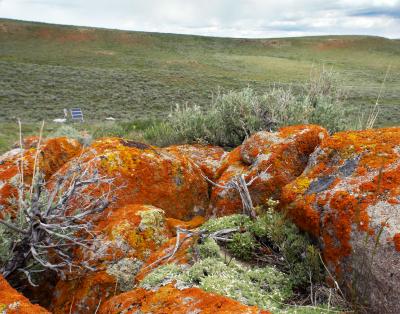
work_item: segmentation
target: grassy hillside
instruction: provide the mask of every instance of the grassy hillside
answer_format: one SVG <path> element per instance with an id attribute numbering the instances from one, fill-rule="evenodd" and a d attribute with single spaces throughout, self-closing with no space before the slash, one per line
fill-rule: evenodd
<path id="1" fill-rule="evenodd" d="M 237 39 L 136 32 L 44 24 L 0 19 L 0 142 L 10 142 L 5 136 L 10 136 L 9 125 L 17 116 L 27 123 L 43 119 L 50 120 L 62 116 L 62 109 L 78 106 L 83 109 L 87 119 L 94 122 L 101 121 L 109 115 L 121 120 L 155 117 L 163 117 L 175 103 L 195 103 L 201 105 L 209 102 L 213 94 L 218 88 L 229 89 L 238 89 L 249 85 L 260 90 L 276 82 L 283 84 L 298 83 L 307 79 L 313 67 L 328 66 L 340 73 L 343 85 L 350 91 L 349 106 L 356 111 L 374 103 L 389 64 L 391 68 L 381 99 L 382 111 L 378 121 L 378 125 L 389 125 L 400 124 L 400 41 L 376 37 L 354 36 L 336 36 L 271 39 Z"/>

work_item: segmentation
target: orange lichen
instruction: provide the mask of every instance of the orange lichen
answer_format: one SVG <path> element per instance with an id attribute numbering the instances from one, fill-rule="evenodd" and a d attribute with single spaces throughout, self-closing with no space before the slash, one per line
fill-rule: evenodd
<path id="1" fill-rule="evenodd" d="M 95 273 L 80 275 L 72 274 L 68 280 L 60 280 L 55 289 L 52 310 L 56 313 L 64 313 L 64 310 L 72 306 L 80 313 L 93 313 L 100 300 L 104 301 L 113 293 L 119 292 L 118 278 L 109 271 L 110 265 L 117 265 L 119 261 L 128 259 L 134 263 L 144 263 L 148 257 L 165 243 L 171 235 L 165 221 L 164 212 L 157 208 L 148 205 L 132 204 L 113 210 L 109 216 L 103 216 L 96 226 L 94 232 L 97 236 L 90 250 L 79 250 L 75 255 L 76 261 L 89 260 L 91 266 L 97 269 Z M 131 268 L 132 281 L 133 285 L 135 273 Z M 74 300 L 65 296 L 74 295 Z"/>
<path id="2" fill-rule="evenodd" d="M 138 282 L 145 278 L 151 271 L 157 267 L 170 263 L 182 265 L 189 265 L 192 260 L 192 254 L 190 251 L 190 249 L 197 240 L 193 237 L 187 238 L 187 235 L 180 235 L 180 240 L 178 241 L 182 244 L 174 255 L 169 258 L 170 254 L 174 251 L 177 240 L 177 237 L 172 238 L 162 246 L 159 250 L 155 252 L 148 258 L 146 262 L 138 273 L 135 279 L 137 283 Z"/>
<path id="3" fill-rule="evenodd" d="M 7 211 L 12 212 L 12 199 L 16 199 L 18 196 L 17 186 L 19 181 L 19 175 L 23 172 L 24 182 L 27 187 L 31 183 L 34 169 L 35 159 L 37 162 L 36 168 L 44 175 L 46 181 L 62 166 L 68 161 L 80 153 L 82 146 L 75 140 L 63 137 L 44 140 L 38 151 L 35 144 L 29 143 L 37 140 L 36 138 L 28 139 L 28 142 L 26 143 L 27 149 L 23 150 L 15 149 L 3 155 L 0 164 L 0 205 L 3 205 Z"/>
<path id="4" fill-rule="evenodd" d="M 6 280 L 0 275 L 0 312 L 8 314 L 44 314 L 51 313 L 46 310 L 38 305 L 31 304 L 29 300 L 10 286 Z"/>
<path id="5" fill-rule="evenodd" d="M 193 229 L 198 227 L 202 225 L 205 221 L 205 217 L 201 216 L 195 216 L 194 218 L 189 221 L 183 221 L 172 218 L 167 218 L 166 221 L 168 227 L 171 232 L 175 235 L 176 235 L 176 229 L 177 227 L 185 229 Z"/>
<path id="6" fill-rule="evenodd" d="M 158 289 L 157 291 L 150 291 L 140 288 L 134 290 L 114 297 L 105 303 L 100 309 L 99 314 L 114 314 L 123 312 L 128 310 L 132 312 L 163 314 L 169 313 L 180 314 L 194 313 L 209 314 L 219 313 L 223 314 L 240 313 L 268 314 L 271 313 L 253 306 L 248 306 L 223 296 L 203 291 L 198 288 L 191 288 L 180 290 L 171 285 L 167 285 Z"/>
<path id="7" fill-rule="evenodd" d="M 395 247 L 395 248 L 399 253 L 400 251 L 400 233 L 398 233 L 394 235 L 393 240 Z"/>
<path id="8" fill-rule="evenodd" d="M 106 300 L 117 293 L 116 280 L 105 271 L 95 271 L 83 277 L 64 281 L 60 280 L 56 286 L 53 300 L 49 309 L 55 314 L 73 313 L 90 314 L 94 313 L 98 305 Z"/>
<path id="9" fill-rule="evenodd" d="M 250 192 L 254 205 L 262 205 L 270 198 L 280 199 L 282 187 L 290 182 L 300 175 L 306 166 L 309 155 L 314 151 L 324 137 L 328 136 L 326 130 L 318 126 L 312 125 L 304 125 L 302 126 L 292 126 L 280 129 L 279 132 L 274 133 L 268 132 L 258 132 L 249 138 L 239 147 L 227 155 L 222 163 L 221 169 L 216 173 L 222 173 L 217 182 L 218 186 L 213 188 L 211 196 L 211 205 L 208 213 L 221 216 L 240 212 L 242 205 L 239 193 L 231 189 L 229 190 L 220 187 L 228 184 L 234 177 L 244 174 L 247 181 L 258 176 L 249 187 Z M 307 180 L 303 180 L 303 186 L 297 188 L 305 190 L 308 184 Z"/>
<path id="10" fill-rule="evenodd" d="M 165 221 L 164 212 L 156 207 L 146 205 L 135 204 L 129 205 L 113 210 L 109 216 L 104 218 L 98 222 L 94 232 L 98 234 L 97 241 L 103 243 L 109 247 L 109 251 L 107 252 L 107 256 L 102 257 L 102 260 L 114 260 L 118 257 L 133 257 L 141 260 L 145 260 L 149 254 L 159 248 L 171 235 Z M 122 251 L 117 242 L 123 242 L 125 248 L 130 247 L 129 251 Z M 143 218 L 146 214 L 150 216 L 149 222 L 145 222 Z"/>
<path id="11" fill-rule="evenodd" d="M 84 153 L 80 159 L 83 160 L 82 167 L 89 167 L 98 171 L 103 175 L 114 179 L 113 185 L 119 188 L 112 192 L 115 199 L 111 207 L 115 208 L 134 203 L 153 205 L 162 209 L 166 212 L 166 216 L 178 219 L 188 220 L 194 216 L 203 214 L 208 204 L 208 185 L 201 172 L 188 158 L 182 155 L 171 154 L 154 147 L 145 144 L 114 138 L 105 138 L 94 142 Z M 110 188 L 108 184 L 102 184 L 92 188 L 90 192 L 94 195 L 99 195 Z M 62 169 L 61 173 L 69 170 L 69 164 Z"/>
<path id="12" fill-rule="evenodd" d="M 226 152 L 220 147 L 209 145 L 201 145 L 197 144 L 195 145 L 175 145 L 166 148 L 162 150 L 178 156 L 185 156 L 200 168 L 204 174 L 211 180 L 216 180 L 216 171 L 220 166 L 222 158 Z"/>
<path id="13" fill-rule="evenodd" d="M 389 204 L 396 203 L 400 194 L 400 160 L 399 156 L 400 140 L 400 128 L 389 128 L 384 129 L 346 132 L 337 133 L 330 137 L 325 138 L 320 145 L 318 152 L 313 157 L 313 163 L 295 180 L 284 187 L 281 200 L 289 215 L 298 226 L 318 238 L 322 239 L 324 258 L 333 269 L 338 273 L 344 272 L 341 262 L 352 253 L 351 239 L 353 231 L 363 232 L 370 236 L 374 235 L 382 227 L 382 223 L 376 222 L 375 226 L 371 225 L 371 218 L 367 209 L 380 201 Z M 305 190 L 304 182 L 310 183 Z"/>

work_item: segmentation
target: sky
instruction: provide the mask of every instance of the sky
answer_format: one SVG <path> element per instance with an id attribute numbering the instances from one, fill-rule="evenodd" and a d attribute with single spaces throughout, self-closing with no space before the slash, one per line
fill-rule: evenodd
<path id="1" fill-rule="evenodd" d="M 314 35 L 348 35 L 352 34 L 384 36 L 390 38 L 400 38 L 400 0 L 341 0 L 335 1 L 321 0 L 166 0 L 6 0 L 0 0 L 0 17 L 7 18 L 62 24 L 111 28 L 129 30 L 202 35 L 225 37 L 263 38 L 274 37 L 284 37 Z"/>

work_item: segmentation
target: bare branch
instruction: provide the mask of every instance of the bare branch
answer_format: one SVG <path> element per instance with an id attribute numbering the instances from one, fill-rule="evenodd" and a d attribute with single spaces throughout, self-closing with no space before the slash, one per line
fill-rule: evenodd
<path id="1" fill-rule="evenodd" d="M 18 232 L 22 234 L 26 234 L 28 233 L 23 230 L 17 227 L 13 224 L 12 224 L 0 219 L 0 224 L 2 224 L 11 229 L 14 231 Z"/>

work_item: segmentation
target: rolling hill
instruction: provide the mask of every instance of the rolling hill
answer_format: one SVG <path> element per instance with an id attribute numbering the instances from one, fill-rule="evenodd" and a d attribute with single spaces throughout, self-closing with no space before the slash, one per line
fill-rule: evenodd
<path id="1" fill-rule="evenodd" d="M 334 36 L 266 39 L 239 39 L 139 32 L 68 26 L 0 19 L 0 124 L 0 136 L 6 132 L 5 126 L 17 117 L 28 123 L 44 119 L 49 120 L 62 116 L 62 109 L 78 106 L 84 110 L 87 119 L 91 121 L 101 121 L 109 115 L 121 120 L 131 120 L 146 117 L 164 117 L 175 103 L 195 103 L 201 105 L 208 103 L 216 89 L 238 89 L 249 85 L 259 90 L 274 84 L 297 84 L 308 79 L 312 69 L 323 66 L 332 68 L 339 73 L 341 81 L 349 93 L 348 105 L 357 112 L 374 104 L 387 69 L 391 66 L 380 100 L 383 107 L 377 125 L 394 125 L 400 122 L 400 41 L 378 37 L 358 36 Z"/>

